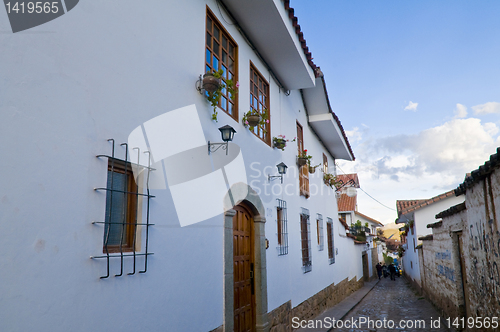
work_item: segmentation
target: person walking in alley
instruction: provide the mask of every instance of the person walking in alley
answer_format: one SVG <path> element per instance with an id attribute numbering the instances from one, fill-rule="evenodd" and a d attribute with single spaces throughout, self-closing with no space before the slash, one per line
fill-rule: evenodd
<path id="1" fill-rule="evenodd" d="M 396 268 L 392 262 L 389 266 L 389 269 L 391 280 L 394 280 L 395 282 Z"/>
<path id="2" fill-rule="evenodd" d="M 376 268 L 379 280 L 381 279 L 382 273 L 382 267 L 379 262 L 378 264 L 377 262 L 376 267 Z"/>

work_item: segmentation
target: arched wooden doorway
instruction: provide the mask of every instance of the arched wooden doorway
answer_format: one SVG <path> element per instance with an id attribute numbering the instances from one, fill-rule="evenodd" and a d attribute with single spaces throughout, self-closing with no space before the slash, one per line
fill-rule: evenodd
<path id="1" fill-rule="evenodd" d="M 255 281 L 254 277 L 255 273 L 254 268 L 255 265 L 253 219 L 250 211 L 245 205 L 241 204 L 233 208 L 236 212 L 233 218 L 233 253 L 234 275 L 234 332 L 255 332 Z"/>

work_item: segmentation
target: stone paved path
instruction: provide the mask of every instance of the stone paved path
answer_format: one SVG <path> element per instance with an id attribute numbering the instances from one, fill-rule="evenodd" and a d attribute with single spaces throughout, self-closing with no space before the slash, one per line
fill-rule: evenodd
<path id="1" fill-rule="evenodd" d="M 388 277 L 382 279 L 372 290 L 343 320 L 345 322 L 346 320 L 358 322 L 357 328 L 338 328 L 331 330 L 338 332 L 364 331 L 369 332 L 375 332 L 396 331 L 400 332 L 449 331 L 445 326 L 445 322 L 443 319 L 428 301 L 415 294 L 404 278 L 400 277 L 393 281 Z M 440 328 L 431 327 L 431 318 L 434 323 L 440 318 Z M 366 324 L 360 326 L 359 322 L 364 319 L 367 323 L 369 320 L 374 321 L 370 327 Z M 406 327 L 399 326 L 400 320 L 411 320 Z M 426 325 L 417 326 L 415 321 L 420 320 Z M 390 320 L 394 321 L 394 328 L 390 328 Z M 384 318 L 386 323 L 384 328 Z M 409 326 L 414 323 L 413 327 Z"/>

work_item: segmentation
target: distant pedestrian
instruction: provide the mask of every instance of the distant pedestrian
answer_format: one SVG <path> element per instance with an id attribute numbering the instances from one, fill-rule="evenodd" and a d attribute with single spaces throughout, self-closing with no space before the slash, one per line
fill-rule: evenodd
<path id="1" fill-rule="evenodd" d="M 380 280 L 382 275 L 382 267 L 379 262 L 378 264 L 377 262 L 376 267 L 377 272 L 378 276 L 379 281 Z"/>
<path id="2" fill-rule="evenodd" d="M 394 280 L 395 282 L 396 268 L 392 262 L 389 266 L 389 269 L 391 280 Z"/>

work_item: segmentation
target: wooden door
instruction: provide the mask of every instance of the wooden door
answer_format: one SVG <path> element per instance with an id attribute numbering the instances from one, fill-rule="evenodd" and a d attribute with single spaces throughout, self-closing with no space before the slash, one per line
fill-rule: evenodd
<path id="1" fill-rule="evenodd" d="M 362 256 L 363 273 L 364 281 L 367 282 L 369 281 L 369 272 L 368 257 L 367 253 L 363 253 Z"/>
<path id="2" fill-rule="evenodd" d="M 241 205 L 234 207 L 236 214 L 233 218 L 233 250 L 234 272 L 234 332 L 251 332 L 255 331 L 255 301 L 254 278 L 254 247 L 253 220 L 250 211 Z"/>

